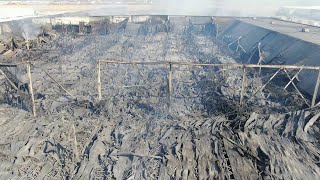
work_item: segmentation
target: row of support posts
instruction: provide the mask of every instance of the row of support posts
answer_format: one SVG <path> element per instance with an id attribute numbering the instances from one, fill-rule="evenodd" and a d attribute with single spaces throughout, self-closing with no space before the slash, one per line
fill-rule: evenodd
<path id="1" fill-rule="evenodd" d="M 101 78 L 101 62 L 100 59 L 97 63 L 97 75 L 98 93 L 98 98 L 100 102 L 102 99 L 102 95 Z M 241 91 L 240 102 L 240 106 L 243 107 L 244 103 L 243 104 L 244 93 L 246 85 L 246 67 L 243 67 L 243 73 L 242 82 Z M 172 94 L 172 64 L 170 61 L 169 66 L 168 79 L 168 83 L 169 101 L 170 101 Z"/>
<path id="2" fill-rule="evenodd" d="M 315 107 L 316 103 L 316 98 L 317 100 L 320 84 L 320 68 L 319 70 L 317 80 L 315 84 L 315 86 L 312 100 L 311 104 L 311 108 Z M 241 90 L 240 99 L 240 107 L 243 107 L 244 103 L 243 99 L 244 97 L 244 93 L 246 85 L 246 67 L 243 67 L 243 73 Z M 305 100 L 306 104 L 308 104 L 309 105 L 305 98 L 303 96 L 300 92 L 296 86 L 293 82 L 293 81 L 302 70 L 302 67 L 297 74 L 292 78 L 289 75 L 286 70 L 287 69 L 283 69 L 289 77 L 290 81 L 286 86 L 284 89 L 286 89 L 292 82 L 292 84 L 298 92 L 301 97 Z M 250 100 L 260 91 L 265 88 L 266 85 L 271 82 L 272 79 L 279 73 L 281 69 L 279 69 L 267 82 L 267 83 L 262 86 L 249 100 Z"/>
<path id="3" fill-rule="evenodd" d="M 245 65 L 242 66 L 243 69 L 241 86 L 240 99 L 240 106 L 241 108 L 245 105 L 244 99 L 244 95 L 246 86 L 247 70 L 248 67 Z M 102 93 L 101 72 L 101 60 L 97 60 L 97 74 L 98 94 L 98 98 L 100 102 L 102 99 Z M 169 62 L 168 80 L 168 84 L 169 102 L 172 95 L 172 71 L 173 63 Z M 316 82 L 313 96 L 312 101 L 311 107 L 315 107 L 315 105 L 320 85 L 320 69 L 318 70 L 319 72 L 318 77 Z M 279 67 L 279 69 L 269 80 L 266 84 L 259 88 L 260 89 L 256 92 L 255 92 L 253 96 L 249 98 L 248 102 L 249 101 L 260 91 L 265 88 L 266 85 L 270 83 L 273 78 L 282 70 L 286 71 L 287 72 L 284 67 Z M 142 63 L 131 63 L 115 62 L 111 61 L 106 63 L 106 64 L 110 63 L 121 64 L 144 64 Z M 294 84 L 293 81 L 297 76 L 297 73 L 293 78 L 289 77 L 292 84 Z M 302 72 L 303 67 L 301 67 L 298 73 Z M 189 65 L 187 64 L 181 64 L 184 65 Z M 225 65 L 228 66 L 233 66 L 231 65 Z M 199 64 L 196 65 L 199 66 Z M 302 98 L 304 98 L 303 95 Z"/>
<path id="4" fill-rule="evenodd" d="M 101 101 L 102 99 L 102 91 L 101 74 L 101 62 L 99 59 L 97 62 L 97 81 L 98 89 L 97 87 L 98 91 L 98 100 Z M 171 98 L 172 94 L 172 63 L 169 63 L 169 67 L 168 80 L 168 85 L 169 99 Z"/>
<path id="5" fill-rule="evenodd" d="M 29 82 L 29 90 L 32 106 L 32 111 L 34 116 L 37 116 L 33 89 L 33 85 L 31 71 L 31 64 L 28 60 L 26 64 L 27 66 L 27 74 Z M 243 69 L 241 86 L 240 99 L 240 107 L 242 108 L 245 104 L 244 100 L 244 96 L 246 85 L 247 68 L 244 64 Z M 102 93 L 101 72 L 101 60 L 97 60 L 97 71 L 98 91 L 98 98 L 100 102 L 102 99 Z M 320 86 L 320 69 L 318 69 L 318 76 L 315 84 L 314 91 L 311 104 L 311 108 L 316 106 L 316 101 L 317 99 Z M 170 105 L 170 101 L 172 94 L 172 71 L 173 63 L 169 61 L 168 82 L 169 102 Z M 280 68 L 269 80 L 269 81 L 257 90 L 254 94 L 248 101 L 249 101 L 271 81 L 280 71 L 281 69 L 286 70 L 284 68 Z M 293 81 L 297 76 L 296 74 L 292 79 L 290 76 L 290 82 L 293 83 Z M 64 89 L 67 93 L 69 92 Z M 300 71 L 298 72 L 301 72 L 301 68 Z M 126 63 L 129 64 L 131 63 Z"/>
<path id="6" fill-rule="evenodd" d="M 31 64 L 28 60 L 27 65 L 27 74 L 29 82 L 29 92 L 31 97 L 32 109 L 33 115 L 35 116 L 37 115 L 33 89 L 32 77 L 31 72 Z M 243 66 L 243 70 L 241 87 L 240 100 L 240 107 L 244 107 L 244 94 L 246 86 L 246 79 L 247 71 L 246 66 Z M 102 93 L 101 72 L 101 62 L 99 59 L 97 62 L 97 70 L 98 90 L 98 98 L 100 102 L 102 99 Z M 311 107 L 315 107 L 316 103 L 317 96 L 319 91 L 320 83 L 320 70 L 318 70 L 318 75 L 314 90 L 311 106 Z M 169 102 L 172 95 L 172 64 L 170 61 L 169 66 L 168 78 L 168 82 Z M 281 69 L 279 69 L 270 79 L 267 83 L 258 90 L 253 96 L 254 96 L 261 90 L 278 74 Z M 290 80 L 293 81 L 293 80 L 296 76 Z M 252 96 L 249 100 L 253 98 Z"/>
<path id="7" fill-rule="evenodd" d="M 101 62 L 102 61 L 98 60 L 97 65 L 97 75 L 98 93 L 98 98 L 100 102 L 102 99 L 102 93 L 101 76 Z M 242 86 L 241 88 L 240 105 L 242 108 L 244 104 L 244 102 L 243 104 L 244 92 L 246 85 L 246 67 L 243 67 L 243 68 Z M 170 103 L 170 102 L 172 94 L 172 64 L 173 63 L 169 62 L 168 83 L 169 101 L 169 105 Z"/>

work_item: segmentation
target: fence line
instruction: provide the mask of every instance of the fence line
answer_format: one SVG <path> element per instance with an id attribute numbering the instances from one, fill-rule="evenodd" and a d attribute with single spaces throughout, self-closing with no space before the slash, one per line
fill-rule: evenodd
<path id="1" fill-rule="evenodd" d="M 172 65 L 187 66 L 196 66 L 219 67 L 234 67 L 243 69 L 241 90 L 240 103 L 241 108 L 244 104 L 243 100 L 244 96 L 243 95 L 246 85 L 245 78 L 246 80 L 246 68 L 260 68 L 279 69 L 276 74 L 269 79 L 267 83 L 260 88 L 259 87 L 259 91 L 255 93 L 247 102 L 253 98 L 257 93 L 265 88 L 268 83 L 278 74 L 280 70 L 284 70 L 289 77 L 290 81 L 287 85 L 288 87 L 291 83 L 293 85 L 298 93 L 301 97 L 310 107 L 314 107 L 316 102 L 317 95 L 319 90 L 320 82 L 320 66 L 310 66 L 288 65 L 273 65 L 251 64 L 243 64 L 231 63 L 217 64 L 213 64 L 186 62 L 164 61 L 153 61 L 147 62 L 139 61 L 125 62 L 121 61 L 103 60 L 98 60 L 98 89 L 99 100 L 103 99 L 102 98 L 101 79 L 101 63 L 108 64 L 114 64 L 137 65 L 168 65 L 169 72 L 168 75 L 168 88 L 169 96 L 173 95 L 172 94 Z M 308 103 L 302 94 L 298 89 L 293 81 L 302 70 L 319 70 L 318 78 L 316 82 L 313 96 L 311 105 Z M 297 73 L 292 79 L 289 75 L 285 69 L 299 69 L 299 73 Z"/>
<path id="2" fill-rule="evenodd" d="M 132 64 L 151 65 L 177 65 L 196 66 L 204 66 L 223 67 L 230 67 L 249 68 L 262 68 L 281 69 L 296 69 L 315 70 L 320 70 L 320 66 L 309 66 L 289 65 L 269 65 L 243 64 L 231 63 L 217 64 L 213 64 L 185 62 L 165 61 L 142 62 L 140 61 L 125 62 L 119 61 L 118 61 L 100 60 L 100 63 L 113 64 Z"/>
<path id="3" fill-rule="evenodd" d="M 303 70 L 318 70 L 319 72 L 317 80 L 315 86 L 311 104 L 310 107 L 315 107 L 318 93 L 320 86 L 320 66 L 310 66 L 288 65 L 278 65 L 244 64 L 229 63 L 221 64 L 210 64 L 200 63 L 186 62 L 164 61 L 144 62 L 140 61 L 126 62 L 121 61 L 99 60 L 97 63 L 97 67 L 98 97 L 99 101 L 102 100 L 102 94 L 101 71 L 101 63 L 108 64 L 116 64 L 139 65 L 168 65 L 168 87 L 169 97 L 172 96 L 172 73 L 173 73 L 172 69 L 173 65 L 184 66 L 196 66 L 219 67 L 234 67 L 243 69 L 241 91 L 240 104 L 241 108 L 245 103 L 243 100 L 243 95 L 246 85 L 246 68 L 261 68 L 278 69 L 277 73 L 272 76 L 265 85 L 259 88 L 259 90 L 251 97 L 246 102 L 250 101 L 258 92 L 265 88 L 268 83 L 278 74 L 280 70 L 284 70 L 287 74 L 286 69 L 299 69 L 299 73 Z M 26 61 L 27 62 L 22 62 L 14 64 L 6 63 L 0 63 L 0 67 L 17 67 L 18 65 L 25 64 L 27 65 L 27 77 L 29 81 L 29 85 L 30 95 L 32 106 L 33 115 L 36 116 L 36 109 L 33 90 L 31 70 L 31 66 L 32 62 Z M 296 87 L 293 81 L 297 76 L 298 72 L 293 78 L 289 77 L 290 81 L 287 85 L 292 84 L 305 101 L 305 99 Z M 63 87 L 59 83 L 59 86 Z M 16 86 L 12 88 L 17 88 Z"/>

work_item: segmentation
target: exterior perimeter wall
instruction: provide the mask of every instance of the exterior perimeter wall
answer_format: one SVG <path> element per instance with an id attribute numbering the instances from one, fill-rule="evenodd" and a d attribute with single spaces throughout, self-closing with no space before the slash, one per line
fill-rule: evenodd
<path id="1" fill-rule="evenodd" d="M 218 39 L 227 39 L 229 38 L 231 42 L 237 39 L 241 36 L 240 45 L 248 52 L 241 55 L 241 59 L 242 63 L 247 63 L 252 53 L 254 53 L 259 43 L 261 43 L 261 48 L 263 52 L 264 62 L 266 64 L 300 65 L 311 66 L 320 66 L 320 45 L 304 41 L 300 39 L 295 38 L 288 35 L 277 32 L 267 29 L 243 22 L 239 20 L 234 20 L 229 23 L 219 35 Z M 317 71 L 309 70 L 302 70 L 298 77 L 301 82 L 297 82 L 297 86 L 302 90 L 311 96 L 312 96 L 317 79 L 318 73 Z M 256 61 L 252 60 L 248 63 L 257 63 L 257 58 Z M 319 98 L 320 93 L 318 93 Z"/>

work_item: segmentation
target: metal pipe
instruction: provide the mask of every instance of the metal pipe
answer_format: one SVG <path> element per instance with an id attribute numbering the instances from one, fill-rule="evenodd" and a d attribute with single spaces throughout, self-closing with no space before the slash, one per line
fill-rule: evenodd
<path id="1" fill-rule="evenodd" d="M 29 88 L 31 96 L 32 105 L 33 115 L 36 116 L 36 109 L 34 97 L 33 88 L 32 82 L 31 69 L 31 65 L 28 61 L 27 64 L 27 73 L 29 81 Z"/>
<path id="2" fill-rule="evenodd" d="M 245 68 L 243 67 L 250 68 L 261 68 L 280 69 L 301 69 L 316 70 L 320 70 L 320 66 L 307 66 L 287 65 L 268 65 L 248 64 L 240 64 L 234 63 L 214 64 L 206 64 L 200 63 L 180 62 L 164 61 L 144 62 L 137 62 L 139 61 L 131 62 L 112 61 L 106 60 L 101 60 L 101 63 L 114 64 L 134 64 L 153 65 L 167 65 L 171 63 L 173 65 L 177 65 L 196 66 L 203 66 L 222 67 L 234 67 Z"/>
<path id="3" fill-rule="evenodd" d="M 319 89 L 320 81 L 320 69 L 319 72 L 317 80 L 314 91 L 313 96 L 312 103 L 311 107 L 314 107 L 316 102 L 317 97 Z"/>
<path id="4" fill-rule="evenodd" d="M 280 68 L 276 73 L 274 73 L 272 77 L 261 87 L 251 96 L 251 99 L 250 97 L 248 101 L 250 101 L 254 96 L 255 98 L 255 95 L 264 89 L 276 76 L 281 70 Z"/>
<path id="5" fill-rule="evenodd" d="M 243 107 L 243 100 L 245 88 L 246 82 L 246 67 L 243 67 L 243 71 L 242 84 L 241 90 L 240 101 L 240 107 Z"/>
<path id="6" fill-rule="evenodd" d="M 97 78 L 98 82 L 98 98 L 100 102 L 102 99 L 102 91 L 101 76 L 101 66 L 100 59 L 97 64 L 97 70 L 98 80 Z"/>

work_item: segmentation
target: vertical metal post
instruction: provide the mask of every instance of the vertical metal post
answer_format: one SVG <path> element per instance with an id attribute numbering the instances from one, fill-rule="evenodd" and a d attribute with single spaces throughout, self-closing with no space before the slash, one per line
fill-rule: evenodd
<path id="1" fill-rule="evenodd" d="M 169 70 L 168 83 L 169 93 L 169 97 L 173 96 L 172 95 L 172 65 L 170 61 L 169 66 Z"/>
<path id="2" fill-rule="evenodd" d="M 258 52 L 259 56 L 258 65 L 261 65 L 262 64 L 263 56 L 262 58 L 261 46 L 261 42 L 259 42 L 258 47 Z M 259 74 L 261 74 L 262 69 L 260 66 L 259 70 Z"/>
<path id="3" fill-rule="evenodd" d="M 27 50 L 30 50 L 30 47 L 29 40 L 26 40 L 26 44 Z"/>
<path id="4" fill-rule="evenodd" d="M 314 91 L 312 100 L 312 104 L 311 107 L 314 107 L 316 102 L 317 97 L 319 89 L 320 79 L 320 68 L 319 70 L 318 77 L 316 82 Z"/>
<path id="5" fill-rule="evenodd" d="M 79 33 L 82 34 L 84 33 L 84 22 L 80 21 L 82 22 L 79 22 Z"/>
<path id="6" fill-rule="evenodd" d="M 31 67 L 30 62 L 27 62 L 27 73 L 29 81 L 29 88 L 31 96 L 32 106 L 33 115 L 36 116 L 36 109 L 33 90 L 32 80 L 31 71 Z"/>
<path id="7" fill-rule="evenodd" d="M 98 82 L 98 98 L 100 102 L 102 99 L 102 91 L 101 87 L 102 89 L 101 84 L 101 64 L 100 59 L 97 64 L 97 68 Z"/>
<path id="8" fill-rule="evenodd" d="M 243 98 L 245 89 L 246 79 L 246 68 L 244 65 L 243 70 L 242 85 L 241 89 L 240 102 L 240 107 L 243 107 Z"/>
<path id="9" fill-rule="evenodd" d="M 215 28 L 216 26 L 215 32 L 215 36 L 217 40 L 218 37 L 219 29 L 219 25 L 216 23 L 215 22 Z"/>
<path id="10" fill-rule="evenodd" d="M 3 33 L 3 27 L 2 26 L 4 25 L 0 24 L 0 35 L 4 34 Z"/>
<path id="11" fill-rule="evenodd" d="M 169 91 L 168 100 L 168 105 L 167 103 L 168 107 L 168 111 L 169 113 L 171 112 L 171 108 L 169 107 L 171 107 L 171 103 L 172 89 L 172 64 L 173 63 L 169 62 L 169 66 L 168 79 L 168 93 Z"/>
<path id="12" fill-rule="evenodd" d="M 50 26 L 50 30 L 52 30 L 53 25 L 52 24 L 52 19 L 50 17 L 50 24 L 49 22 Z"/>

